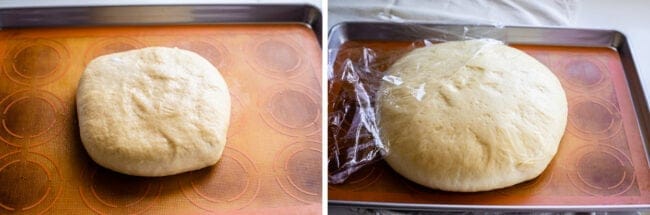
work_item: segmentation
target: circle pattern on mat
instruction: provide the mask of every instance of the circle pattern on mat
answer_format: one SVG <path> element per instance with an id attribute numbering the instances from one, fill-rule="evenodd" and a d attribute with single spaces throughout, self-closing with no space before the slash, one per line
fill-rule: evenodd
<path id="1" fill-rule="evenodd" d="M 113 38 L 101 40 L 99 41 L 87 51 L 85 62 L 86 64 L 97 57 L 108 54 L 136 49 L 144 47 L 145 45 L 138 41 L 130 38 L 121 38 Z"/>
<path id="2" fill-rule="evenodd" d="M 309 69 L 309 63 L 304 59 L 304 54 L 300 52 L 300 48 L 293 44 L 289 38 L 271 38 L 266 40 L 256 41 L 249 50 L 248 62 L 255 70 L 273 78 L 282 79 L 289 79 L 297 76 Z"/>
<path id="3" fill-rule="evenodd" d="M 320 101 L 315 99 L 317 94 L 308 88 L 296 85 L 291 85 L 287 86 L 277 86 L 267 91 L 270 93 L 263 97 L 261 111 L 262 118 L 269 126 L 286 135 L 293 136 L 308 136 L 319 131 L 320 127 Z"/>
<path id="4" fill-rule="evenodd" d="M 232 56 L 229 52 L 226 47 L 219 43 L 215 43 L 201 40 L 193 40 L 191 39 L 187 40 L 176 41 L 166 46 L 175 47 L 195 52 L 207 59 L 222 73 L 225 73 L 223 67 L 229 64 L 228 56 Z"/>
<path id="5" fill-rule="evenodd" d="M 293 143 L 281 151 L 274 164 L 274 170 L 276 173 L 276 179 L 282 188 L 287 194 L 300 201 L 307 202 L 321 202 L 321 162 L 321 152 L 319 142 L 308 141 L 304 142 Z"/>
<path id="6" fill-rule="evenodd" d="M 260 187 L 259 173 L 251 159 L 236 149 L 226 146 L 223 153 L 221 160 L 214 166 L 191 172 L 189 177 L 178 181 L 184 196 L 193 204 L 202 209 L 213 212 L 240 209 L 247 206 L 258 194 Z"/>
<path id="7" fill-rule="evenodd" d="M 50 209 L 53 204 L 59 197 L 62 191 L 63 183 L 61 175 L 53 162 L 47 157 L 41 154 L 35 153 L 23 153 L 16 151 L 5 154 L 0 159 L 0 192 L 0 213 L 5 214 L 20 212 L 33 213 L 43 213 Z"/>
<path id="8" fill-rule="evenodd" d="M 599 99 L 578 98 L 570 102 L 569 107 L 569 126 L 571 131 L 580 137 L 586 139 L 592 139 L 595 137 L 601 139 L 610 138 L 618 133 L 622 126 L 622 119 L 619 112 L 613 104 Z"/>
<path id="9" fill-rule="evenodd" d="M 243 122 L 245 118 L 244 115 L 244 110 L 245 108 L 243 103 L 239 96 L 235 94 L 233 94 L 232 89 L 230 93 L 231 97 L 231 110 L 230 127 L 228 128 L 228 132 L 227 137 L 229 138 L 236 135 L 237 134 L 242 130 L 243 130 L 242 125 L 246 124 Z"/>
<path id="10" fill-rule="evenodd" d="M 569 85 L 569 89 L 580 91 L 591 91 L 599 89 L 606 86 L 604 83 L 608 76 L 608 69 L 603 63 L 596 59 L 581 57 L 576 57 L 572 58 L 567 58 L 562 61 L 562 68 L 563 72 L 559 74 Z"/>
<path id="11" fill-rule="evenodd" d="M 634 170 L 629 157 L 619 150 L 613 147 L 599 144 L 599 145 L 586 146 L 578 149 L 575 158 L 572 162 L 572 167 L 576 169 L 570 173 L 569 177 L 572 183 L 580 190 L 591 195 L 602 196 L 616 195 L 621 194 L 629 190 L 635 182 Z"/>
<path id="12" fill-rule="evenodd" d="M 6 56 L 4 70 L 10 80 L 23 85 L 35 85 L 39 86 L 48 84 L 58 79 L 63 76 L 67 69 L 65 67 L 69 59 L 69 55 L 64 46 L 57 42 L 49 40 L 38 39 L 34 41 L 22 43 L 10 49 Z"/>
<path id="13" fill-rule="evenodd" d="M 0 118 L 2 126 L 0 129 L 0 140 L 14 147 L 33 147 L 47 142 L 58 135 L 66 118 L 67 111 L 61 99 L 55 95 L 46 91 L 38 90 L 20 90 L 9 95 L 0 101 Z"/>
<path id="14" fill-rule="evenodd" d="M 93 164 L 84 171 L 82 183 L 79 187 L 79 192 L 84 203 L 88 208 L 99 214 L 128 214 L 141 213 L 146 211 L 155 205 L 162 189 L 162 185 L 155 178 L 139 177 L 121 174 Z"/>

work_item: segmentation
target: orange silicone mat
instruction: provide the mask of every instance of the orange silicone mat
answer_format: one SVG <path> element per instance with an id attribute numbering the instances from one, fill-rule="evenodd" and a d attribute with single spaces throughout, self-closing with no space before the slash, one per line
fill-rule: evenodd
<path id="1" fill-rule="evenodd" d="M 3 29 L 0 33 L 0 121 L 0 214 L 181 214 L 285 212 L 321 213 L 321 106 L 320 79 L 321 51 L 315 34 L 306 26 L 297 24 L 267 25 L 242 25 L 233 25 L 65 28 Z M 128 176 L 110 171 L 95 164 L 87 155 L 81 143 L 76 119 L 75 96 L 77 85 L 86 63 L 99 55 L 149 46 L 177 47 L 195 51 L 210 61 L 220 70 L 227 82 L 232 96 L 232 114 L 227 143 L 223 156 L 215 166 L 173 176 L 148 178 Z"/>
<path id="2" fill-rule="evenodd" d="M 650 205 L 650 171 L 644 148 L 636 113 L 633 107 L 626 79 L 619 56 L 616 50 L 605 48 L 591 48 L 513 45 L 538 59 L 549 67 L 559 78 L 566 92 L 569 105 L 569 118 L 566 130 L 557 155 L 547 169 L 536 179 L 507 188 L 488 192 L 468 193 L 458 193 L 435 190 L 418 185 L 400 176 L 382 161 L 367 166 L 354 174 L 343 184 L 328 186 L 329 200 L 361 202 L 370 202 L 379 205 L 387 205 L 391 203 L 409 203 L 437 205 L 456 205 L 456 207 L 507 206 L 533 207 L 538 206 L 571 206 L 636 205 Z M 341 73 L 346 59 L 355 62 L 371 49 L 374 56 L 374 65 L 367 65 L 377 71 L 383 71 L 407 51 L 425 44 L 422 43 L 395 42 L 349 41 L 341 46 L 333 68 L 335 73 Z M 330 101 L 341 99 L 339 93 L 341 85 L 333 84 L 329 97 Z"/>

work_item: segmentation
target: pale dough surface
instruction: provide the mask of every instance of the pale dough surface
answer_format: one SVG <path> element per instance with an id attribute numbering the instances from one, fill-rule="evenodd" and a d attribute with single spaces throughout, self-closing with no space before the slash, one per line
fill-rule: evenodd
<path id="1" fill-rule="evenodd" d="M 230 118 L 231 102 L 227 85 L 220 73 L 211 63 L 196 53 L 176 48 L 152 47 L 101 56 L 90 62 L 82 75 L 77 91 L 76 100 L 81 139 L 86 150 L 92 159 L 100 165 L 112 170 L 126 174 L 140 176 L 165 176 L 198 169 L 215 164 L 220 158 L 226 143 L 226 136 Z"/>
<path id="2" fill-rule="evenodd" d="M 565 93 L 557 77 L 544 65 L 523 52 L 492 40 L 470 40 L 455 42 L 447 42 L 413 50 L 401 58 L 389 68 L 379 91 L 377 110 L 381 135 L 390 150 L 386 160 L 393 169 L 410 180 L 431 188 L 452 191 L 468 192 L 492 190 L 509 186 L 535 178 L 543 172 L 556 153 L 567 122 L 567 101 Z"/>

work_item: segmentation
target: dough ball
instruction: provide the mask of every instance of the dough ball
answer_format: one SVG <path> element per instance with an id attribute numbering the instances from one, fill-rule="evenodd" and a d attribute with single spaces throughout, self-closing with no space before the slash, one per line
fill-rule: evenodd
<path id="1" fill-rule="evenodd" d="M 225 81 L 217 69 L 204 58 L 193 52 L 175 48 L 153 47 L 100 56 L 89 63 L 79 82 L 76 100 L 81 139 L 87 152 L 96 163 L 109 169 L 125 174 L 139 176 L 165 176 L 198 169 L 215 164 L 221 157 L 225 144 L 231 109 L 230 95 Z"/>
<path id="2" fill-rule="evenodd" d="M 425 186 L 440 190 L 465 192 L 484 191 L 506 187 L 535 178 L 543 172 L 556 153 L 567 123 L 567 101 L 565 93 L 557 77 L 544 65 L 525 53 L 493 40 L 471 40 L 443 43 L 416 49 L 405 55 L 390 67 L 378 92 L 377 107 L 381 135 L 390 150 L 386 160 L 393 169 L 408 179 Z"/>

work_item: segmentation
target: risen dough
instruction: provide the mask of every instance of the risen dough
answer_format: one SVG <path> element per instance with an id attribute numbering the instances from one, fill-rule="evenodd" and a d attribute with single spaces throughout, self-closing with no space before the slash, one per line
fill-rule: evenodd
<path id="1" fill-rule="evenodd" d="M 216 163 L 220 158 L 225 145 L 231 105 L 229 92 L 226 84 L 219 71 L 206 60 L 197 54 L 189 51 L 173 48 L 152 47 L 101 56 L 90 62 L 80 80 L 76 98 L 81 140 L 90 157 L 98 164 L 112 170 L 126 174 L 140 176 L 164 176 L 202 168 Z"/>
<path id="2" fill-rule="evenodd" d="M 493 40 L 471 40 L 459 42 L 448 42 L 413 50 L 400 59 L 389 68 L 379 91 L 378 106 L 379 124 L 382 136 L 388 145 L 389 153 L 386 160 L 393 169 L 407 178 L 422 185 L 440 190 L 469 192 L 490 190 L 510 186 L 536 177 L 541 174 L 556 153 L 567 122 L 567 102 L 564 90 L 556 76 L 545 66 L 527 54 Z"/>

